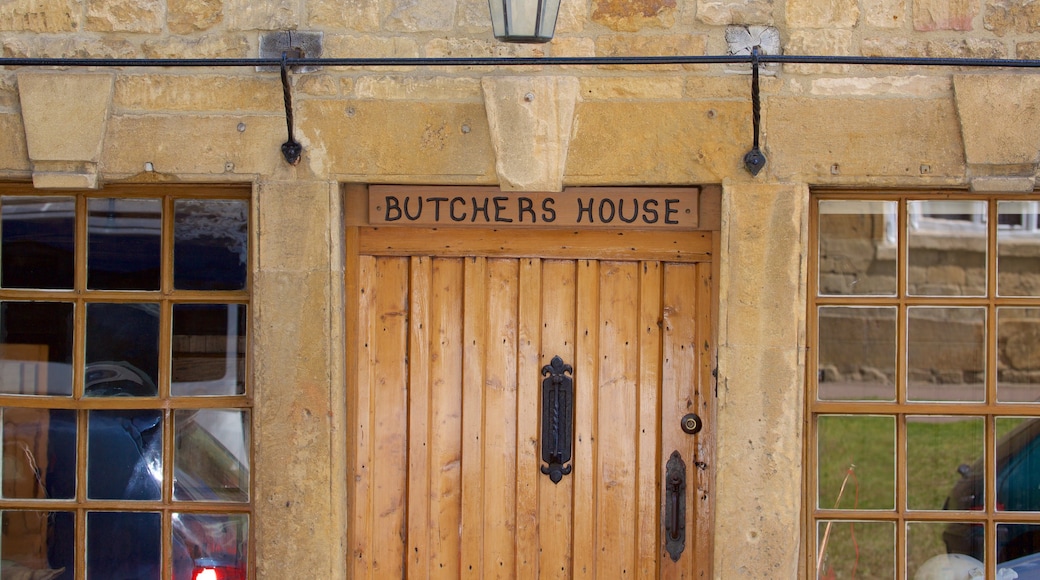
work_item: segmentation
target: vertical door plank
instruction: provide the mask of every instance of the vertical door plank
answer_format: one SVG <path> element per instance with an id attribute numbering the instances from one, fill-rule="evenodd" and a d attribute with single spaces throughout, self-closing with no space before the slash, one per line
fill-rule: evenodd
<path id="1" fill-rule="evenodd" d="M 539 526 L 539 498 L 538 489 L 540 470 L 539 416 L 540 412 L 540 374 L 539 353 L 541 346 L 541 275 L 542 261 L 534 258 L 520 259 L 518 291 L 517 401 L 516 450 L 516 553 L 515 577 L 521 580 L 532 580 L 538 576 L 539 562 L 538 536 Z"/>
<path id="2" fill-rule="evenodd" d="M 463 330 L 464 345 L 463 370 L 462 507 L 461 538 L 461 578 L 479 578 L 482 572 L 483 538 L 483 484 L 484 460 L 483 456 L 484 386 L 484 367 L 486 359 L 487 295 L 487 262 L 485 258 L 466 258 L 464 273 Z"/>
<path id="3" fill-rule="evenodd" d="M 645 262 L 640 265 L 639 313 L 638 340 L 639 373 L 637 407 L 638 411 L 637 449 L 638 458 L 636 523 L 638 542 L 637 554 L 638 578 L 653 578 L 657 576 L 657 560 L 660 553 L 660 495 L 658 483 L 658 468 L 662 461 L 658 446 L 660 410 L 659 406 L 661 350 L 661 289 L 663 269 L 659 262 Z"/>
<path id="4" fill-rule="evenodd" d="M 554 356 L 559 356 L 567 364 L 573 365 L 576 357 L 574 339 L 576 293 L 575 262 L 559 260 L 543 261 L 541 279 L 541 354 L 533 387 L 536 419 L 540 421 L 542 400 L 541 381 L 541 368 L 549 364 Z M 571 578 L 572 560 L 572 506 L 576 468 L 555 485 L 540 469 L 544 464 L 541 460 L 541 427 L 540 422 L 537 428 L 535 448 L 536 452 L 539 519 L 538 523 L 540 552 L 538 573 L 540 578 Z M 575 433 L 571 465 L 575 466 L 578 443 Z M 575 380 L 577 380 L 577 370 L 575 366 Z"/>
<path id="5" fill-rule="evenodd" d="M 370 433 L 372 406 L 372 368 L 374 300 L 376 294 L 374 275 L 376 267 L 374 258 L 363 256 L 358 259 L 358 277 L 357 340 L 354 346 L 354 363 L 356 370 L 354 381 L 354 397 L 350 402 L 354 417 L 354 424 L 350 426 L 354 434 L 354 447 L 352 455 L 350 497 L 351 520 L 348 527 L 351 553 L 349 563 L 353 578 L 362 579 L 371 578 L 371 555 L 369 551 L 372 541 L 372 493 L 371 473 L 372 451 Z"/>
<path id="6" fill-rule="evenodd" d="M 684 415 L 695 410 L 695 392 L 700 375 L 697 363 L 697 293 L 699 285 L 696 264 L 667 264 L 665 268 L 664 303 L 664 323 L 662 401 L 662 456 L 667 457 L 675 449 L 681 453 L 687 469 L 686 502 L 686 548 L 678 562 L 674 562 L 663 552 L 661 558 L 662 578 L 693 578 L 696 531 L 695 526 L 697 502 L 693 499 L 698 496 L 696 486 L 698 467 L 694 453 L 696 438 L 682 431 L 680 422 Z M 663 479 L 664 464 L 661 467 Z"/>
<path id="7" fill-rule="evenodd" d="M 433 259 L 429 322 L 430 346 L 430 378 L 431 388 L 430 419 L 431 426 L 430 449 L 430 558 L 429 569 L 431 578 L 456 579 L 460 576 L 459 563 L 462 498 L 461 493 L 462 399 L 462 323 L 463 259 Z"/>
<path id="8" fill-rule="evenodd" d="M 408 445 L 407 558 L 407 577 L 412 578 L 428 578 L 430 517 L 429 504 L 430 474 L 429 451 L 430 372 L 429 363 L 429 304 L 431 276 L 430 259 L 425 257 L 412 257 L 410 272 L 408 371 Z"/>
<path id="9" fill-rule="evenodd" d="M 597 412 L 597 442 L 600 451 L 597 456 L 596 571 L 598 577 L 623 578 L 635 573 L 636 525 L 637 504 L 635 496 L 636 458 L 638 350 L 636 346 L 638 333 L 638 264 L 633 262 L 602 262 L 600 279 L 599 370 Z"/>
<path id="10" fill-rule="evenodd" d="M 596 576 L 597 546 L 595 541 L 597 493 L 596 455 L 598 451 L 596 426 L 599 359 L 599 262 L 592 260 L 578 260 L 577 265 L 574 381 L 575 393 L 575 413 L 573 475 L 573 509 L 574 527 L 572 543 L 573 561 L 572 578 L 592 578 Z"/>
<path id="11" fill-rule="evenodd" d="M 714 436 L 714 407 L 715 397 L 713 387 L 714 343 L 712 318 L 710 314 L 714 301 L 712 271 L 712 263 L 700 263 L 696 265 L 697 275 L 696 316 L 697 326 L 696 330 L 697 364 L 699 375 L 694 397 L 695 406 L 704 426 L 702 430 L 695 438 L 695 478 L 691 483 L 694 490 L 691 504 L 694 511 L 694 532 L 691 537 L 695 547 L 694 578 L 711 578 L 713 530 L 713 512 L 710 508 L 713 503 L 715 453 Z"/>

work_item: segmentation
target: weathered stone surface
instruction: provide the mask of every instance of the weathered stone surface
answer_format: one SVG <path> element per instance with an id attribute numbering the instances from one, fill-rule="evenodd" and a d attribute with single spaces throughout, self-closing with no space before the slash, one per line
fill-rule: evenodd
<path id="1" fill-rule="evenodd" d="M 622 77 L 586 77 L 581 79 L 581 97 L 585 100 L 602 100 L 665 99 L 675 100 L 681 98 L 684 94 L 684 84 L 683 79 L 673 76 L 653 77 L 637 79 Z"/>
<path id="2" fill-rule="evenodd" d="M 140 50 L 128 40 L 120 38 L 96 38 L 84 39 L 74 36 L 39 35 L 30 37 L 20 37 L 3 39 L 3 55 L 9 57 L 66 57 L 89 58 L 127 58 L 140 56 Z"/>
<path id="3" fill-rule="evenodd" d="M 785 54 L 800 55 L 849 55 L 852 49 L 853 35 L 851 30 L 835 29 L 825 30 L 793 30 L 784 49 Z M 850 71 L 850 65 L 794 64 L 784 64 L 784 70 L 794 74 L 842 74 Z"/>
<path id="4" fill-rule="evenodd" d="M 950 30 L 971 31 L 973 26 L 972 22 L 979 12 L 979 0 L 914 0 L 912 12 L 915 30 L 922 31 Z"/>
<path id="5" fill-rule="evenodd" d="M 223 4 L 221 0 L 167 0 L 167 26 L 170 32 L 176 34 L 189 34 L 208 30 L 221 23 L 223 18 Z"/>
<path id="6" fill-rule="evenodd" d="M 201 111 L 258 112 L 277 113 L 283 110 L 284 106 L 282 87 L 276 74 L 258 75 L 254 74 L 248 76 L 211 75 L 201 76 L 173 76 L 160 74 L 122 75 L 116 79 L 114 101 L 120 109 L 127 111 Z"/>
<path id="7" fill-rule="evenodd" d="M 165 18 L 165 4 L 159 0 L 90 0 L 87 5 L 86 26 L 88 30 L 103 32 L 132 32 L 155 33 L 160 32 Z"/>
<path id="8" fill-rule="evenodd" d="M 1016 44 L 1016 58 L 1026 60 L 1040 60 L 1040 42 L 1020 42 Z"/>
<path id="9" fill-rule="evenodd" d="M 449 100 L 462 101 L 466 100 L 476 102 L 482 99 L 481 83 L 478 79 L 463 77 L 451 77 L 443 76 L 423 78 L 401 75 L 373 77 L 371 76 L 358 78 L 355 85 L 355 95 L 362 99 L 387 100 L 412 100 L 435 101 Z"/>
<path id="10" fill-rule="evenodd" d="M 256 2 L 252 0 L 223 0 L 225 16 L 228 29 L 232 31 L 273 31 L 298 29 L 300 21 L 299 3 L 293 0 L 271 0 L 263 2 Z"/>
<path id="11" fill-rule="evenodd" d="M 951 58 L 1006 58 L 1007 54 L 1004 43 L 998 40 L 973 38 L 963 39 L 915 40 L 902 37 L 865 38 L 861 43 L 861 51 L 864 56 L 909 56 Z"/>
<path id="12" fill-rule="evenodd" d="M 822 78 L 812 80 L 810 93 L 819 96 L 855 96 L 860 97 L 885 96 L 913 97 L 931 99 L 952 95 L 952 81 L 947 77 L 939 77 L 919 75 L 912 76 L 862 77 Z"/>
<path id="13" fill-rule="evenodd" d="M 731 25 L 772 25 L 774 21 L 773 13 L 774 5 L 773 0 L 697 0 L 696 9 L 696 14 L 699 21 L 712 26 Z"/>
<path id="14" fill-rule="evenodd" d="M 70 0 L 17 0 L 0 4 L 0 31 L 47 33 L 72 32 L 78 27 L 80 12 L 78 3 L 74 5 Z"/>
<path id="15" fill-rule="evenodd" d="M 1014 74 L 990 75 L 977 74 L 973 75 L 958 75 L 954 77 L 955 99 L 967 162 L 973 164 L 1007 165 L 1018 164 L 1036 164 L 1040 159 L 1040 136 L 1035 129 L 1040 125 L 1040 79 L 1034 75 Z"/>
<path id="16" fill-rule="evenodd" d="M 564 174 L 579 87 L 578 79 L 571 77 L 496 77 L 482 78 L 485 106 L 492 143 L 496 157 L 496 170 L 501 188 L 506 191 L 535 191 L 562 192 Z"/>
<path id="17" fill-rule="evenodd" d="M 686 55 L 702 55 L 706 53 L 707 37 L 702 35 L 694 35 L 678 34 L 676 35 L 659 35 L 650 36 L 636 35 L 604 36 L 596 39 L 596 56 L 663 56 Z M 654 68 L 659 71 L 688 69 L 689 70 L 706 70 L 707 65 L 659 65 Z M 622 65 L 600 67 L 605 69 L 622 70 L 641 70 L 645 68 Z"/>
<path id="18" fill-rule="evenodd" d="M 788 0 L 786 7 L 786 15 L 787 25 L 792 28 L 850 28 L 856 25 L 860 14 L 857 0 Z"/>
<path id="19" fill-rule="evenodd" d="M 544 56 L 546 49 L 545 45 L 539 44 L 525 44 L 503 43 L 490 39 L 444 38 L 436 38 L 424 45 L 424 52 L 426 57 L 479 57 Z M 488 70 L 494 70 L 493 67 L 487 67 Z M 526 70 L 532 70 L 529 66 Z"/>
<path id="20" fill-rule="evenodd" d="M 870 26 L 878 28 L 899 28 L 903 26 L 906 21 L 907 7 L 907 0 L 863 0 L 861 3 L 863 10 L 863 15 L 865 23 Z"/>
<path id="21" fill-rule="evenodd" d="M 1030 0 L 989 0 L 986 4 L 984 19 L 984 27 L 1001 37 L 1007 34 L 1018 34 L 1035 33 L 1040 30 L 1040 3 Z"/>
<path id="22" fill-rule="evenodd" d="M 603 25 L 612 30 L 618 31 L 633 32 L 646 28 L 669 28 L 674 25 L 676 13 L 676 0 L 593 0 L 592 7 L 592 21 Z"/>
<path id="23" fill-rule="evenodd" d="M 389 37 L 370 35 L 353 36 L 343 35 L 330 35 L 326 34 L 324 38 L 324 53 L 342 58 L 383 57 L 414 57 L 419 56 L 419 48 L 414 39 L 405 37 Z"/>
<path id="24" fill-rule="evenodd" d="M 572 34 L 580 32 L 584 29 L 589 17 L 587 5 L 585 2 L 561 2 L 557 19 L 556 30 L 557 35 L 562 34 Z M 553 41 L 554 44 L 560 39 L 557 37 Z"/>
<path id="25" fill-rule="evenodd" d="M 485 0 L 457 0 L 458 4 L 458 15 L 456 21 L 456 31 L 464 32 L 472 34 L 485 33 L 491 29 L 491 23 L 490 12 L 488 8 L 488 2 Z M 556 28 L 559 30 L 559 23 Z"/>
<path id="26" fill-rule="evenodd" d="M 114 75 L 102 73 L 51 73 L 20 71 L 17 78 L 22 115 L 29 155 L 32 160 L 53 161 L 98 162 L 112 99 Z M 68 123 L 69 119 L 76 119 L 76 123 Z"/>
<path id="27" fill-rule="evenodd" d="M 595 43 L 593 39 L 582 37 L 562 37 L 553 39 L 550 48 L 552 56 L 595 56 Z M 578 70 L 587 69 L 587 67 L 559 67 L 563 70 L 571 69 Z"/>
<path id="28" fill-rule="evenodd" d="M 293 77 L 293 90 L 300 94 L 315 96 L 335 96 L 340 94 L 340 84 L 336 78 L 330 75 L 311 73 L 304 75 L 297 75 Z"/>
<path id="29" fill-rule="evenodd" d="M 383 22 L 385 29 L 390 31 L 411 33 L 420 32 L 444 32 L 452 30 L 454 23 L 456 0 L 386 0 L 389 7 L 389 14 Z"/>
<path id="30" fill-rule="evenodd" d="M 244 57 L 249 56 L 251 46 L 245 35 L 227 34 L 221 35 L 209 34 L 198 37 L 170 37 L 158 40 L 146 41 L 142 46 L 142 51 L 146 57 L 153 58 L 221 58 Z"/>
<path id="31" fill-rule="evenodd" d="M 326 35 L 336 29 L 341 28 L 363 32 L 377 32 L 380 28 L 380 11 L 381 3 L 377 0 L 345 0 L 334 2 L 326 0 L 307 0 L 308 23 L 313 27 L 328 28 Z"/>
<path id="32" fill-rule="evenodd" d="M 685 95 L 690 98 L 698 100 L 727 99 L 742 99 L 746 100 L 750 98 L 750 81 L 747 76 L 707 77 L 697 76 L 689 76 L 686 80 Z M 777 93 L 783 86 L 783 81 L 779 78 L 762 76 L 760 80 L 760 93 L 765 95 Z"/>
<path id="33" fill-rule="evenodd" d="M 20 114 L 0 113 L 0 159 L 4 160 L 4 165 L 0 170 L 5 173 L 16 172 L 29 172 L 30 166 L 26 145 L 24 128 Z"/>

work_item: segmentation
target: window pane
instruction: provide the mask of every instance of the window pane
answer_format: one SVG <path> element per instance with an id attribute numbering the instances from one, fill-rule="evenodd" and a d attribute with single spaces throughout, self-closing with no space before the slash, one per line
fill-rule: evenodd
<path id="1" fill-rule="evenodd" d="M 157 396 L 159 345 L 159 305 L 150 303 L 120 304 L 91 303 L 87 305 L 85 396 Z"/>
<path id="2" fill-rule="evenodd" d="M 244 392 L 245 376 L 245 352 L 246 310 L 243 304 L 179 304 L 173 306 L 173 342 L 171 395 L 177 396 L 240 394 Z"/>
<path id="3" fill-rule="evenodd" d="M 977 574 L 974 578 L 983 579 L 985 568 L 982 560 L 984 535 L 982 524 L 942 523 L 929 523 L 916 522 L 907 524 L 907 578 L 936 580 L 958 578 L 970 579 L 972 571 L 977 570 Z"/>
<path id="4" fill-rule="evenodd" d="M 173 576 L 175 580 L 186 579 L 190 580 L 210 578 L 222 580 L 245 580 L 247 572 L 248 544 L 248 516 L 244 514 L 218 514 L 208 515 L 173 513 Z M 212 570 L 213 574 L 207 574 L 206 570 Z"/>
<path id="5" fill-rule="evenodd" d="M 895 400 L 896 337 L 897 309 L 891 308 L 824 307 L 818 309 L 819 341 L 818 356 L 819 400 Z"/>
<path id="6" fill-rule="evenodd" d="M 817 567 L 816 578 L 869 578 L 875 580 L 895 578 L 895 543 L 896 539 L 895 524 L 890 522 L 840 521 L 820 520 L 817 527 Z"/>
<path id="7" fill-rule="evenodd" d="M 77 447 L 76 412 L 72 410 L 5 408 L 3 412 L 3 497 L 26 499 L 73 499 L 75 495 L 75 486 Z"/>
<path id="8" fill-rule="evenodd" d="M 239 290 L 245 288 L 246 277 L 248 222 L 248 203 L 243 200 L 193 200 L 185 199 L 175 201 L 174 286 L 178 289 L 201 290 Z"/>
<path id="9" fill-rule="evenodd" d="M 1040 571 L 1040 525 L 1034 524 L 1009 523 L 997 525 L 997 560 L 998 578 L 1016 578 L 1006 572 L 1004 576 L 999 576 L 1001 570 L 1013 570 L 1021 579 L 1035 578 Z"/>
<path id="10" fill-rule="evenodd" d="M 0 306 L 0 393 L 13 394 L 67 396 L 72 395 L 72 354 L 73 350 L 74 306 L 70 303 L 44 302 L 2 302 Z"/>
<path id="11" fill-rule="evenodd" d="M 895 503 L 895 418 L 890 416 L 855 416 L 826 415 L 818 417 L 818 508 L 823 509 L 894 509 Z"/>
<path id="12" fill-rule="evenodd" d="M 998 438 L 996 454 L 997 509 L 1011 511 L 1040 511 L 1040 418 L 998 417 L 996 421 Z"/>
<path id="13" fill-rule="evenodd" d="M 1040 296 L 1040 230 L 1037 221 L 1040 203 L 1033 201 L 1002 201 L 998 203 L 999 221 L 997 237 L 997 256 L 998 293 L 1003 296 Z"/>
<path id="14" fill-rule="evenodd" d="M 982 486 L 984 479 L 983 451 L 985 447 L 984 431 L 985 425 L 984 419 L 979 417 L 908 416 L 907 421 L 907 508 L 918 510 L 963 509 L 976 509 L 983 506 Z M 968 495 L 974 498 L 974 505 L 958 505 L 954 497 L 960 498 Z"/>
<path id="15" fill-rule="evenodd" d="M 986 308 L 962 307 L 939 308 L 927 307 L 910 307 L 908 311 L 908 375 L 907 379 L 908 401 L 983 401 L 985 397 L 985 328 Z"/>
<path id="16" fill-rule="evenodd" d="M 180 410 L 175 412 L 175 467 L 174 496 L 176 500 L 246 502 L 249 498 L 249 470 L 250 426 L 248 411 L 239 410 L 208 409 L 204 410 Z"/>
<path id="17" fill-rule="evenodd" d="M 908 294 L 932 296 L 981 296 L 986 294 L 987 235 L 986 222 L 986 203 L 982 201 L 912 201 L 908 202 Z"/>
<path id="18" fill-rule="evenodd" d="M 1002 307 L 997 309 L 997 343 L 999 364 L 998 369 L 997 392 L 998 402 L 1040 402 L 1040 308 L 1020 308 Z"/>
<path id="19" fill-rule="evenodd" d="M 819 205 L 819 294 L 824 295 L 896 295 L 897 206 L 896 202 L 841 200 L 820 200 Z"/>
<path id="20" fill-rule="evenodd" d="M 107 198 L 88 200 L 88 260 L 87 283 L 90 289 L 134 290 L 158 290 L 161 267 L 161 201 L 157 199 L 126 199 Z"/>
<path id="21" fill-rule="evenodd" d="M 0 200 L 0 214 L 2 218 L 2 230 L 0 262 L 2 266 L 0 284 L 6 288 L 72 289 L 74 285 L 75 202 L 73 197 L 3 196 Z"/>
<path id="22" fill-rule="evenodd" d="M 89 418 L 87 473 L 87 494 L 90 499 L 128 500 L 161 500 L 162 466 L 162 412 L 157 410 L 120 410 L 116 411 L 90 411 Z"/>
<path id="23" fill-rule="evenodd" d="M 161 545 L 161 514 L 151 512 L 89 512 L 87 516 L 87 580 L 156 580 L 160 579 Z"/>
<path id="24" fill-rule="evenodd" d="M 55 512 L 24 510 L 4 510 L 2 516 L 3 540 L 0 544 L 0 577 L 5 579 L 46 580 L 73 580 L 75 556 L 74 514 L 70 512 Z"/>

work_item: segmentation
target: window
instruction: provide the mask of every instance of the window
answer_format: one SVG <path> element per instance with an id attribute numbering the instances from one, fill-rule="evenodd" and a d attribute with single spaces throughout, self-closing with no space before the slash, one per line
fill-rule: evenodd
<path id="1" fill-rule="evenodd" d="M 250 560 L 251 474 L 251 393 L 246 366 L 249 312 L 248 255 L 248 189 L 173 187 L 81 193 L 46 193 L 9 185 L 0 189 L 0 461 L 1 575 L 5 578 L 116 580 L 245 580 Z"/>
<path id="2" fill-rule="evenodd" d="M 811 559 L 806 566 L 820 578 L 929 578 L 964 577 L 1010 578 L 1040 568 L 1040 233 L 1036 226 L 1037 197 L 915 193 L 864 195 L 817 193 L 811 207 L 808 387 L 807 500 Z"/>

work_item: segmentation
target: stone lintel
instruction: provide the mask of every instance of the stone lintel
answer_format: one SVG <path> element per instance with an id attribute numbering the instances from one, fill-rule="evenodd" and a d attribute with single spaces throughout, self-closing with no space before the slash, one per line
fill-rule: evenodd
<path id="1" fill-rule="evenodd" d="M 481 80 L 493 149 L 496 156 L 496 170 L 502 191 L 530 191 L 559 192 L 563 190 L 563 180 L 574 117 L 575 104 L 579 93 L 579 83 L 576 77 L 486 77 Z"/>
<path id="2" fill-rule="evenodd" d="M 1037 183 L 1037 178 L 1027 176 L 1011 177 L 1000 177 L 980 176 L 970 178 L 970 187 L 972 191 L 981 192 L 1022 193 L 1030 193 L 1035 190 Z"/>
<path id="3" fill-rule="evenodd" d="M 42 188 L 98 188 L 97 168 L 101 155 L 104 136 L 112 100 L 114 77 L 112 73 L 50 72 L 25 71 L 17 73 L 18 90 L 29 158 L 32 164 L 34 186 Z"/>
<path id="4" fill-rule="evenodd" d="M 1040 134 L 1035 130 L 1040 124 L 1040 78 L 1029 74 L 1008 73 L 1004 74 L 974 74 L 954 75 L 953 80 L 955 105 L 958 113 L 966 160 L 973 173 L 980 176 L 972 180 L 972 188 L 978 190 L 984 187 L 1010 187 L 1014 189 L 994 189 L 998 191 L 1023 191 L 1027 181 L 1035 181 L 1040 155 Z M 996 182 L 993 178 L 1005 178 Z"/>

